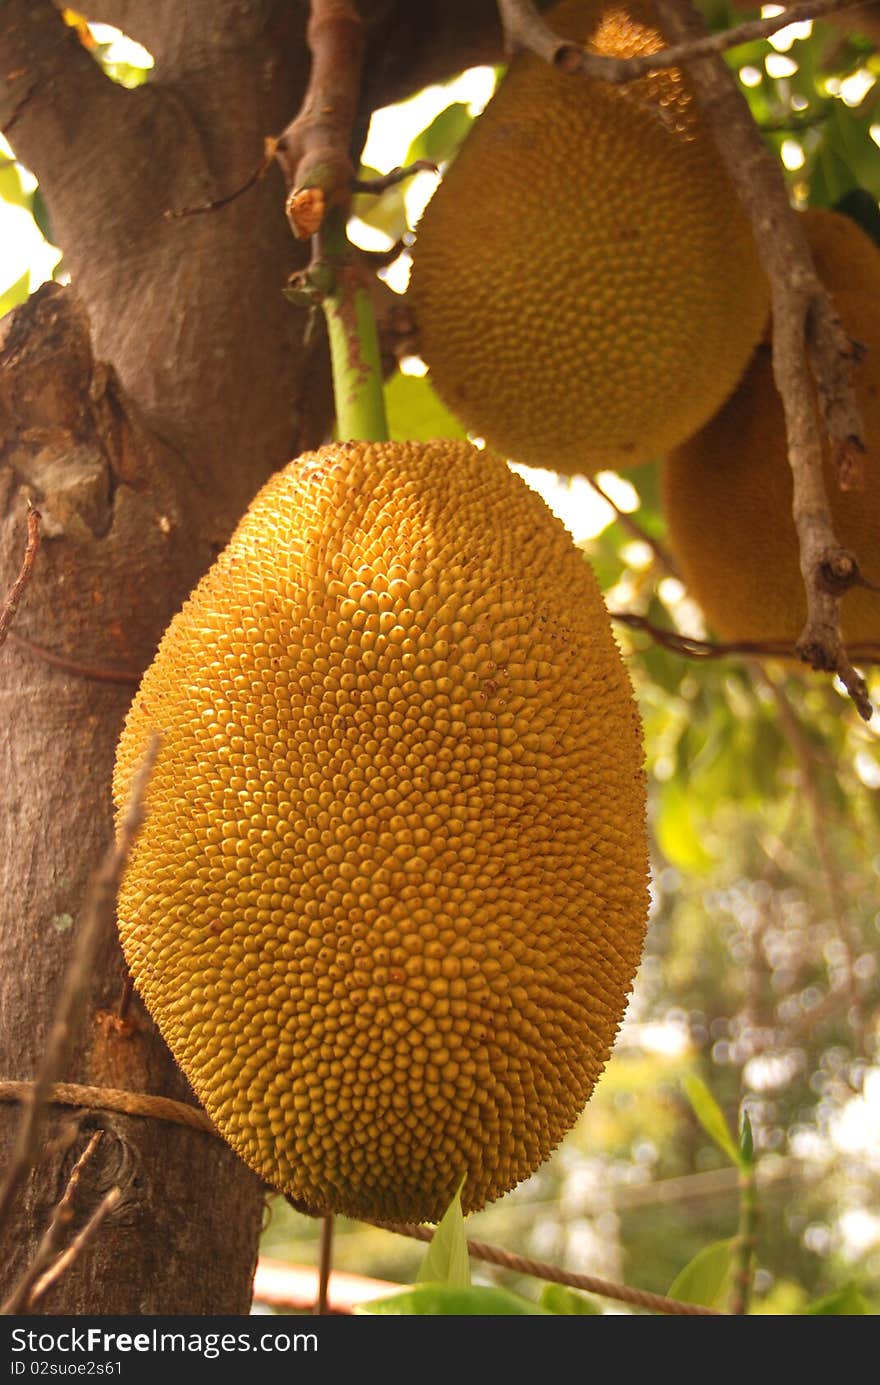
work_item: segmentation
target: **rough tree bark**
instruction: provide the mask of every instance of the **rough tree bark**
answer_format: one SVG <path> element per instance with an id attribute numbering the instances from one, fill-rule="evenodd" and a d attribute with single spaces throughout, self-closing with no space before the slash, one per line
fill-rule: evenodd
<path id="1" fill-rule="evenodd" d="M 324 348 L 303 346 L 303 321 L 280 294 L 298 254 L 283 217 L 284 188 L 277 168 L 241 198 L 216 213 L 171 220 L 164 214 L 217 197 L 241 184 L 260 160 L 264 136 L 282 131 L 298 106 L 307 73 L 305 0 L 83 0 L 89 19 L 115 23 L 155 55 L 154 79 L 134 92 L 112 85 L 48 0 L 8 0 L 0 9 L 0 125 L 19 157 L 38 175 L 74 288 L 47 287 L 4 323 L 0 350 L 0 595 L 15 575 L 23 550 L 26 497 L 44 513 L 44 543 L 16 620 L 15 633 L 81 665 L 141 671 L 168 619 L 222 544 L 259 485 L 293 454 L 322 440 L 331 408 Z M 11 640 L 0 656 L 0 882 L 0 1079 L 30 1080 L 39 1061 L 88 879 L 111 836 L 109 784 L 114 748 L 132 686 L 51 665 Z M 93 1112 L 79 1113 L 80 1133 L 72 1148 L 49 1147 L 19 1200 L 0 1255 L 0 1301 L 25 1265 L 73 1162 L 96 1125 L 106 1130 L 82 1187 L 83 1212 L 114 1182 L 122 1186 L 123 1203 L 88 1249 L 35 1311 L 73 1313 L 239 1313 L 247 1311 L 264 1195 L 260 1184 L 218 1139 L 171 1124 Z M 370 30 L 361 132 L 372 107 L 500 50 L 493 0 L 362 0 Z M 63 1075 L 71 1081 L 187 1098 L 185 1085 L 143 1009 L 135 1002 L 123 1027 L 112 1018 L 124 975 L 115 937 L 105 938 L 81 1037 Z M 0 1102 L 0 1169 L 7 1160 L 19 1111 Z M 55 1111 L 49 1129 L 55 1133 L 71 1113 Z"/>

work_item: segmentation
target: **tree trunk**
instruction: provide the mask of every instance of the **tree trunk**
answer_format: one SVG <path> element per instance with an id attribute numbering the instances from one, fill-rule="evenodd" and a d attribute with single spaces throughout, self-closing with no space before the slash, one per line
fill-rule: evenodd
<path id="1" fill-rule="evenodd" d="M 287 228 L 278 168 L 220 211 L 185 217 L 167 216 L 240 187 L 262 158 L 264 136 L 281 132 L 298 107 L 308 70 L 303 0 L 99 0 L 87 17 L 116 24 L 151 50 L 156 66 L 151 83 L 132 92 L 111 84 L 48 0 L 7 0 L 0 13 L 0 124 L 20 159 L 38 175 L 74 289 L 46 286 L 0 328 L 0 595 L 10 586 L 23 554 L 26 497 L 43 513 L 43 544 L 10 640 L 0 654 L 2 825 L 0 829 L 0 1080 L 31 1080 L 37 1069 L 80 918 L 86 883 L 112 836 L 109 784 L 116 739 L 134 685 L 169 618 L 213 558 L 260 484 L 292 455 L 321 441 L 331 414 L 324 344 L 303 346 L 303 318 L 280 293 L 301 256 Z M 75 1314 L 244 1313 L 249 1305 L 263 1197 L 262 1186 L 220 1139 L 173 1123 L 81 1110 L 74 1145 L 50 1139 L 1 1236 L 0 1302 L 16 1281 L 91 1131 L 105 1131 L 80 1187 L 78 1225 L 108 1187 L 119 1184 L 124 1200 L 93 1242 L 33 1311 Z M 498 58 L 493 0 L 417 5 L 364 0 L 361 10 L 371 27 L 361 131 L 372 107 L 475 61 Z M 193 1099 L 146 1012 L 135 999 L 123 1024 L 114 1016 L 125 974 L 115 935 L 103 939 L 88 1010 L 62 1076 L 67 1081 Z M 15 1104 L 0 1102 L 0 1169 L 7 1163 L 20 1114 Z M 72 1113 L 55 1107 L 48 1132 L 55 1137 Z M 63 660 L 49 663 L 24 640 Z"/>

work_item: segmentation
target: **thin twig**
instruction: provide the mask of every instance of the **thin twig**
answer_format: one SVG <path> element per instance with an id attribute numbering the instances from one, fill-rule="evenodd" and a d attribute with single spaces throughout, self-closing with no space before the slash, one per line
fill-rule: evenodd
<path id="1" fill-rule="evenodd" d="M 648 533 L 631 513 L 622 510 L 594 476 L 588 476 L 587 479 L 593 490 L 611 507 L 622 526 L 637 540 L 644 543 L 651 549 L 658 564 L 671 576 L 679 576 L 671 555 L 661 542 Z"/>
<path id="2" fill-rule="evenodd" d="M 799 539 L 801 569 L 807 596 L 807 621 L 795 647 L 799 658 L 813 667 L 838 673 L 862 717 L 868 720 L 873 712 L 864 682 L 851 663 L 840 634 L 840 601 L 859 576 L 857 559 L 836 540 L 824 484 L 822 433 L 827 435 L 842 488 L 857 488 L 860 482 L 864 435 L 853 386 L 854 349 L 815 270 L 803 227 L 791 207 L 781 165 L 764 142 L 735 79 L 718 52 L 698 48 L 705 36 L 705 23 L 689 0 L 656 0 L 664 31 L 705 56 L 689 57 L 683 64 L 724 164 L 752 224 L 757 252 L 771 288 L 774 379 L 784 407 L 793 488 L 793 516 Z M 824 429 L 817 425 L 816 396 Z"/>
<path id="3" fill-rule="evenodd" d="M 76 1161 L 68 1179 L 64 1192 L 54 1208 L 31 1261 L 5 1301 L 0 1307 L 0 1316 L 28 1312 L 53 1281 L 72 1263 L 85 1241 L 83 1233 L 96 1231 L 95 1218 L 99 1223 L 117 1205 L 121 1195 L 118 1188 L 114 1188 L 103 1200 L 87 1224 L 67 1249 L 59 1254 L 59 1249 L 75 1213 L 75 1200 L 83 1171 L 94 1154 L 103 1135 L 103 1131 L 95 1131 Z"/>
<path id="4" fill-rule="evenodd" d="M 27 1306 L 29 1310 L 45 1293 L 71 1266 L 79 1257 L 85 1247 L 94 1236 L 106 1218 L 121 1203 L 122 1195 L 120 1187 L 114 1186 L 103 1197 L 88 1220 L 72 1240 L 68 1247 L 61 1253 L 34 1285 Z"/>
<path id="5" fill-rule="evenodd" d="M 350 157 L 351 137 L 357 113 L 365 42 L 363 21 L 353 0 L 312 0 L 307 39 L 312 58 L 309 84 L 299 112 L 277 140 L 276 156 L 291 190 L 286 203 L 288 219 L 296 237 L 308 239 L 321 228 L 325 214 L 336 206 L 346 211 L 350 203 L 355 170 Z"/>
<path id="6" fill-rule="evenodd" d="M 795 646 L 783 642 L 763 641 L 716 642 L 684 635 L 678 632 L 658 626 L 643 616 L 632 612 L 612 611 L 609 617 L 614 621 L 645 633 L 656 643 L 687 658 L 698 659 L 712 659 L 728 657 L 734 655 L 749 655 L 767 658 L 782 658 L 793 660 L 797 658 Z M 853 649 L 853 654 L 861 663 L 870 664 L 880 663 L 880 645 L 868 644 Z"/>
<path id="7" fill-rule="evenodd" d="M 127 1018 L 128 1012 L 134 989 L 133 980 L 129 972 L 127 970 L 123 980 L 119 999 L 116 1010 L 116 1018 L 122 1022 Z"/>
<path id="8" fill-rule="evenodd" d="M 334 1218 L 333 1214 L 325 1214 L 322 1219 L 320 1242 L 318 1291 L 313 1311 L 313 1315 L 328 1315 L 328 1299 L 329 1285 L 332 1268 L 332 1255 Z"/>
<path id="9" fill-rule="evenodd" d="M 354 192 L 373 194 L 379 194 L 421 171 L 431 172 L 437 174 L 439 170 L 435 162 L 427 159 L 419 159 L 408 165 L 395 167 L 387 173 L 372 179 L 362 180 L 355 179 L 351 185 Z"/>
<path id="10" fill-rule="evenodd" d="M 166 209 L 164 213 L 165 219 L 172 220 L 215 211 L 221 209 L 235 201 L 261 181 L 271 167 L 276 155 L 278 140 L 273 137 L 267 137 L 264 143 L 264 153 L 258 164 L 242 184 L 229 193 L 201 203 L 188 206 L 181 209 Z"/>
<path id="11" fill-rule="evenodd" d="M 565 73 L 586 75 L 614 84 L 625 84 L 653 72 L 681 65 L 692 58 L 719 53 L 742 44 L 769 37 L 790 24 L 817 19 L 829 14 L 856 7 L 861 0 L 822 0 L 791 6 L 773 17 L 747 21 L 730 29 L 716 33 L 698 35 L 647 55 L 623 59 L 595 53 L 577 43 L 559 37 L 537 11 L 532 0 L 498 0 L 498 7 L 508 51 L 528 50 Z"/>
<path id="12" fill-rule="evenodd" d="M 586 1275 L 571 1273 L 549 1263 L 513 1254 L 500 1247 L 482 1241 L 467 1239 L 468 1253 L 477 1259 L 526 1275 L 563 1284 L 659 1313 L 694 1316 L 724 1316 L 717 1310 L 683 1302 L 618 1283 Z M 424 1242 L 430 1242 L 435 1234 L 434 1229 L 427 1226 L 394 1222 L 375 1221 L 370 1223 L 380 1228 Z"/>
<path id="13" fill-rule="evenodd" d="M 122 669 L 82 663 L 62 655 L 57 654 L 10 630 L 8 637 L 10 644 L 22 651 L 35 657 L 46 663 L 63 671 L 89 680 L 138 687 L 141 675 L 131 670 Z"/>
<path id="14" fill-rule="evenodd" d="M 31 576 L 39 548 L 41 513 L 28 502 L 27 519 L 27 538 L 25 552 L 20 571 L 0 610 L 0 648 L 6 640 L 11 623 L 14 618 L 23 592 Z"/>
<path id="15" fill-rule="evenodd" d="M 154 736 L 132 783 L 128 807 L 119 827 L 116 841 L 91 879 L 84 904 L 79 934 L 72 952 L 41 1063 L 22 1116 L 10 1162 L 0 1192 L 0 1229 L 8 1217 L 16 1194 L 36 1161 L 42 1125 L 54 1085 L 58 1079 L 83 1013 L 92 976 L 94 959 L 102 937 L 112 926 L 117 890 L 130 847 L 145 815 L 144 798 L 158 749 L 158 737 Z"/>

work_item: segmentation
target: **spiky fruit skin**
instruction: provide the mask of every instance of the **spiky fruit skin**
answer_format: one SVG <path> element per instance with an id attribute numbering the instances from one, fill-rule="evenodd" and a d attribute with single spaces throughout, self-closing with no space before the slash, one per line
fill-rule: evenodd
<path id="1" fill-rule="evenodd" d="M 496 451 L 522 463 L 573 473 L 628 466 L 661 454 L 701 427 L 737 384 L 766 323 L 769 299 L 749 226 L 684 79 L 672 70 L 623 86 L 563 75 L 532 55 L 516 57 L 497 94 L 479 117 L 421 219 L 414 254 L 411 296 L 432 381 L 449 408 Z M 546 16 L 555 31 L 611 56 L 634 56 L 664 47 L 650 4 L 609 5 L 606 0 L 567 0 Z"/>
<path id="2" fill-rule="evenodd" d="M 830 209 L 811 207 L 802 212 L 802 219 L 816 270 L 824 286 L 833 293 L 868 293 L 880 299 L 880 250 L 872 238 L 849 216 Z"/>
<path id="3" fill-rule="evenodd" d="M 774 385 L 769 345 L 760 348 L 736 393 L 707 427 L 668 457 L 662 469 L 662 501 L 671 546 L 688 592 L 699 602 L 712 628 L 727 641 L 796 641 L 806 621 L 806 599 L 799 564 L 798 539 L 792 515 L 792 486 L 782 405 Z M 852 338 L 868 348 L 866 358 L 855 366 L 856 393 L 865 426 L 868 460 L 865 492 L 842 492 L 826 452 L 825 485 L 837 539 L 855 554 L 864 577 L 880 583 L 880 477 L 871 461 L 880 454 L 880 303 L 876 297 L 839 293 L 834 298 L 844 326 Z M 857 586 L 845 594 L 841 607 L 843 639 L 851 646 L 880 642 L 880 593 Z"/>
<path id="4" fill-rule="evenodd" d="M 222 1134 L 261 1176 L 316 1211 L 419 1220 L 439 1218 L 465 1174 L 464 1206 L 476 1209 L 534 1171 L 575 1121 L 608 1057 L 640 956 L 646 915 L 645 792 L 639 724 L 628 679 L 593 575 L 557 519 L 503 463 L 459 442 L 339 445 L 305 455 L 271 480 L 168 630 L 133 704 L 120 742 L 114 788 L 121 807 L 150 734 L 163 737 L 148 796 L 149 816 L 127 866 L 119 903 L 120 932 L 131 975 L 170 1047 Z"/>

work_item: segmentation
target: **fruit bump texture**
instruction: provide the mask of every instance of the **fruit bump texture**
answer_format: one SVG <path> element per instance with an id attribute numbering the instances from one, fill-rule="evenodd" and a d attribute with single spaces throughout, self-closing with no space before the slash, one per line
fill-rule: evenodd
<path id="1" fill-rule="evenodd" d="M 151 732 L 162 736 L 145 823 L 128 864 L 119 900 L 119 929 L 133 981 L 218 1129 L 253 1169 L 315 1211 L 384 1218 L 438 1219 L 465 1174 L 464 1207 L 475 1209 L 532 1173 L 574 1123 L 609 1055 L 642 950 L 647 901 L 643 748 L 631 689 L 592 573 L 561 525 L 506 464 L 461 442 L 336 445 L 295 460 L 260 492 L 226 548 L 167 630 L 131 708 L 120 742 L 114 788 L 119 809 Z"/>

